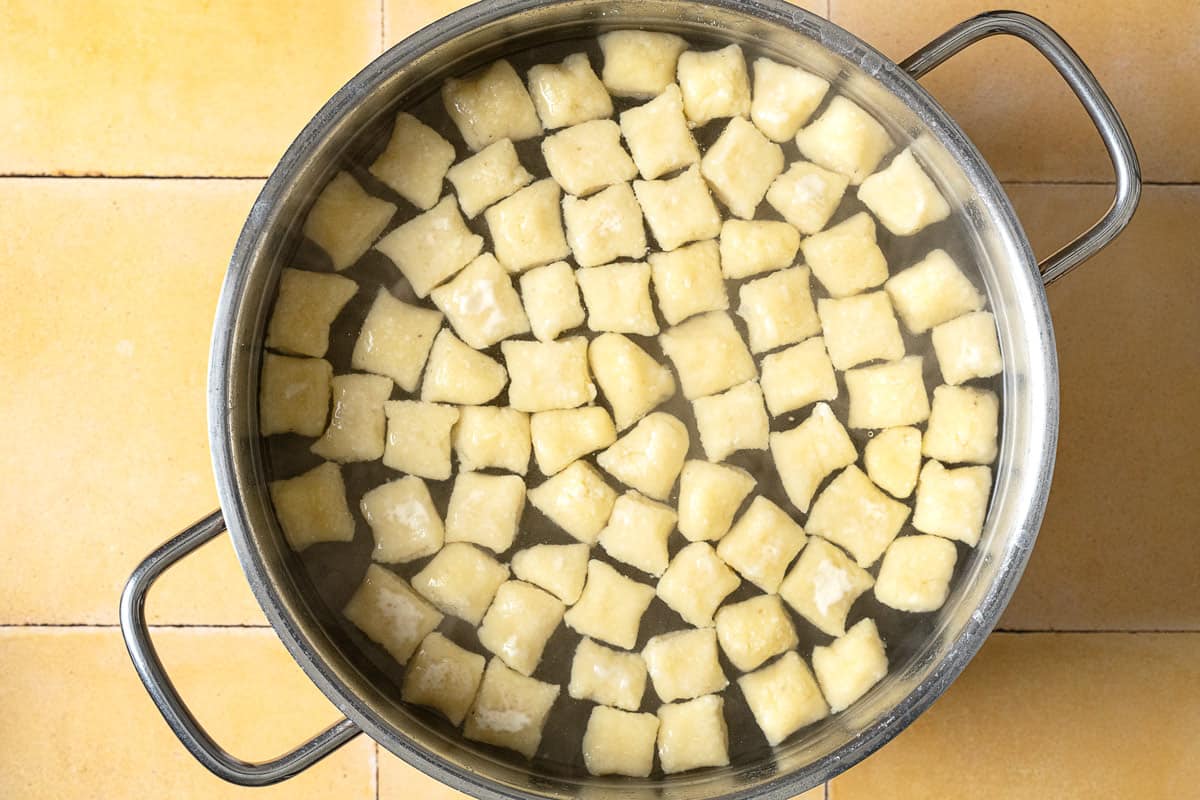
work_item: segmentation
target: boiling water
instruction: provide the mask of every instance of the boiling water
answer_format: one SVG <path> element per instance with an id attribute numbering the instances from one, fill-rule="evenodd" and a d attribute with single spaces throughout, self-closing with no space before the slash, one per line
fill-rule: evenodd
<path id="1" fill-rule="evenodd" d="M 400 475 L 377 462 L 347 464 L 342 469 L 349 505 L 357 521 L 353 542 L 317 544 L 295 557 L 300 581 L 311 580 L 317 614 L 337 642 L 361 655 L 360 668 L 397 703 L 404 669 L 339 614 L 361 581 L 372 556 L 373 538 L 358 508 L 363 493 Z M 581 741 L 592 704 L 566 695 L 573 653 L 580 637 L 562 623 L 550 640 L 534 677 L 564 687 L 548 719 L 534 770 L 566 778 L 587 776 L 581 756 Z M 379 287 L 385 287 L 403 301 L 432 308 L 430 302 L 418 300 L 391 261 L 373 249 L 342 274 L 357 281 L 360 290 L 334 322 L 327 357 L 337 374 L 351 372 L 350 358 L 358 332 Z M 973 264 L 966 221 L 957 214 L 912 237 L 894 237 L 881 225 L 877 225 L 878 240 L 893 274 L 923 258 L 932 248 L 946 249 L 982 291 L 985 287 Z M 879 603 L 869 590 L 852 606 L 847 625 L 867 617 L 876 620 L 893 668 L 908 661 L 933 634 L 937 614 L 903 614 Z M 390 134 L 394 115 L 386 114 L 362 132 L 344 155 L 343 165 L 368 192 L 394 203 L 399 209 L 388 231 L 420 212 L 372 176 L 366 168 L 383 149 Z M 759 730 L 737 686 L 738 672 L 722 653 L 721 662 L 730 684 L 724 693 L 732 763 L 771 763 L 771 749 Z M 308 450 L 313 440 L 289 434 L 264 439 L 264 458 L 269 480 L 293 477 L 322 462 Z M 759 484 L 742 508 L 758 493 L 793 513 L 802 525 L 806 519 L 788 502 L 768 451 L 739 451 L 726 460 L 754 475 Z M 572 52 L 587 51 L 598 74 L 602 59 L 596 40 L 580 38 L 511 54 L 507 56 L 520 73 L 536 63 L 556 63 Z M 538 543 L 567 544 L 576 541 L 528 504 L 512 552 Z M 405 108 L 456 146 L 458 161 L 470 154 L 435 93 Z M 652 636 L 690 627 L 657 597 L 642 620 L 637 650 Z M 427 725 L 501 760 L 524 764 L 519 755 L 467 741 L 435 712 L 412 709 Z M 927 335 L 912 337 L 901 326 L 908 354 L 924 355 L 924 375 L 929 392 L 942 381 Z M 704 459 L 689 402 L 679 392 L 660 408 L 688 424 L 691 442 L 688 459 Z M 468 649 L 489 656 L 470 624 L 447 615 L 439 630 Z M 290 266 L 308 270 L 331 271 L 326 254 L 307 241 L 298 241 Z M 799 652 L 809 662 L 813 647 L 832 640 L 790 609 L 800 639 Z M 538 179 L 549 175 L 537 139 L 515 144 L 522 164 Z M 453 479 L 427 482 L 435 504 L 444 519 Z M 694 131 L 702 151 L 714 141 L 728 120 L 718 119 Z M 654 582 L 640 571 L 609 558 L 602 548 L 593 547 L 591 557 L 604 560 L 636 581 Z M 807 418 L 810 406 L 771 420 L 771 431 L 787 430 Z M 830 226 L 865 209 L 850 189 Z M 973 551 L 959 542 L 955 582 L 971 571 Z M 844 424 L 847 412 L 847 391 L 839 371 L 839 396 L 829 404 Z M 667 363 L 655 337 L 629 336 L 662 363 Z M 407 580 L 429 562 L 426 558 L 390 567 Z M 748 599 L 761 591 L 745 580 L 725 603 Z M 482 214 L 467 223 L 492 249 Z M 860 455 L 873 432 L 848 429 Z M 660 703 L 649 685 L 640 710 L 653 713 Z M 531 461 L 526 481 L 533 487 L 546 479 Z M 801 159 L 793 141 L 783 144 L 787 164 Z M 676 531 L 668 542 L 672 557 L 687 543 Z M 765 201 L 757 212 L 760 219 L 782 219 Z M 616 113 L 642 102 L 614 98 Z M 728 281 L 732 312 L 741 281 Z M 811 281 L 814 300 L 827 295 L 818 281 Z M 1000 395 L 1000 377 L 981 383 Z M 692 40 L 692 46 L 705 49 L 722 44 Z M 740 317 L 730 314 L 744 338 L 747 330 Z M 394 386 L 392 400 L 411 397 Z M 502 362 L 498 345 L 485 352 Z M 917 532 L 907 522 L 900 535 Z M 600 471 L 619 492 L 624 488 Z M 506 393 L 492 402 L 507 405 Z M 892 130 L 893 138 L 902 143 L 902 133 Z M 746 49 L 748 65 L 756 55 Z M 837 93 L 836 82 L 825 102 Z M 669 327 L 659 315 L 660 328 Z"/>

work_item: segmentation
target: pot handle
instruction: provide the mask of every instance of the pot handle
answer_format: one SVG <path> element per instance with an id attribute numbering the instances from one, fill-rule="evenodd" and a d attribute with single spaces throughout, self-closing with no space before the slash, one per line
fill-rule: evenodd
<path id="1" fill-rule="evenodd" d="M 1127 225 L 1137 206 L 1141 191 L 1140 169 L 1132 141 L 1116 109 L 1092 73 L 1071 47 L 1049 26 L 1028 14 L 1011 11 L 995 11 L 982 14 L 962 22 L 915 52 L 899 64 L 916 79 L 921 77 L 951 57 L 978 41 L 999 34 L 1015 36 L 1031 45 L 1052 64 L 1069 86 L 1090 116 L 1110 156 L 1116 177 L 1116 190 L 1114 200 L 1103 217 L 1069 243 L 1040 262 L 1039 267 L 1045 284 L 1049 285 L 1111 242 Z"/>
<path id="2" fill-rule="evenodd" d="M 211 738 L 187 708 L 164 669 L 152 643 L 144 609 L 147 591 L 164 571 L 225 530 L 222 514 L 216 511 L 165 543 L 145 559 L 131 575 L 122 594 L 120 605 L 120 622 L 123 636 L 134 666 L 152 699 L 175 734 L 196 759 L 217 776 L 229 782 L 245 786 L 263 786 L 279 782 L 299 773 L 346 743 L 360 732 L 352 721 L 344 719 L 297 748 L 273 760 L 260 763 L 245 762 L 229 754 Z"/>

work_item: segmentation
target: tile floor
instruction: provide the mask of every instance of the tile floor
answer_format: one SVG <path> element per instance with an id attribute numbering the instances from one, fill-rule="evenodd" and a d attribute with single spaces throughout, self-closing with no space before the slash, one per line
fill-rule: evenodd
<path id="1" fill-rule="evenodd" d="M 13 0 L 0 18 L 0 294 L 7 312 L 0 316 L 0 416 L 9 421 L 0 458 L 0 725 L 0 798 L 228 797 L 449 798 L 454 795 L 361 738 L 285 786 L 258 792 L 223 785 L 194 763 L 164 726 L 131 671 L 114 624 L 122 580 L 146 551 L 215 506 L 202 398 L 211 315 L 230 248 L 263 176 L 320 102 L 389 44 L 463 4 L 457 0 L 233 1 L 197 5 Z M 941 701 L 892 745 L 806 798 L 1181 798 L 1196 796 L 1200 761 L 1200 494 L 1194 476 L 1200 464 L 1200 312 L 1200 156 L 1193 137 L 1200 100 L 1194 81 L 1200 6 L 1186 0 L 1140 3 L 1043 1 L 1017 4 L 1054 24 L 1091 65 L 1128 121 L 1149 183 L 1139 213 L 1122 240 L 1049 291 L 1062 369 L 1062 432 L 1051 504 L 1029 570 L 996 635 Z M 216 737 L 247 758 L 266 757 L 336 716 L 266 628 L 226 541 L 218 540 L 163 579 L 148 605 L 168 667 Z M 1049 253 L 1106 207 L 1111 172 L 1084 116 L 1045 64 L 1019 43 L 995 40 L 941 67 L 925 82 L 965 126 L 1005 182 L 1038 253 Z M 880 0 L 822 0 L 809 5 L 897 58 L 983 6 L 975 0 L 919 0 L 902 11 Z"/>

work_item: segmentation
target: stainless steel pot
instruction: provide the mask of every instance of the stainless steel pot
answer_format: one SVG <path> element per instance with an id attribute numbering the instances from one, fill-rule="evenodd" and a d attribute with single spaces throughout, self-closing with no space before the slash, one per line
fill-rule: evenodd
<path id="1" fill-rule="evenodd" d="M 137 568 L 122 597 L 121 623 L 134 666 L 172 729 L 198 760 L 226 781 L 261 786 L 293 776 L 363 731 L 408 763 L 457 789 L 481 798 L 575 797 L 786 798 L 829 779 L 878 749 L 924 711 L 961 671 L 996 623 L 1021 575 L 1042 518 L 1054 460 L 1058 420 L 1058 370 L 1044 285 L 1060 277 L 1112 240 L 1129 221 L 1140 194 L 1139 170 L 1131 142 L 1114 108 L 1080 58 L 1048 27 L 1023 13 L 997 12 L 967 20 L 897 65 L 838 26 L 779 0 L 554 0 L 487 0 L 439 21 L 384 53 L 335 95 L 293 143 L 264 187 L 237 242 L 215 320 L 208 387 L 210 440 L 222 509 L 165 544 Z M 433 91 L 443 78 L 517 49 L 626 27 L 667 30 L 701 41 L 735 41 L 820 73 L 885 123 L 897 141 L 909 141 L 959 212 L 961 246 L 977 264 L 995 314 L 1004 358 L 1002 439 L 994 493 L 983 536 L 962 578 L 929 630 L 878 685 L 854 706 L 751 763 L 653 781 L 595 779 L 545 772 L 497 758 L 445 734 L 384 693 L 336 631 L 284 544 L 269 502 L 257 424 L 257 381 L 265 324 L 279 271 L 298 241 L 298 221 L 358 130 Z M 229 755 L 204 732 L 178 695 L 151 645 L 142 605 L 148 588 L 167 567 L 228 529 L 250 585 L 279 637 L 312 680 L 347 717 L 312 740 L 273 761 L 252 765 Z M 1103 219 L 1039 266 L 996 178 L 960 128 L 917 83 L 918 78 L 967 46 L 995 33 L 1017 36 L 1040 51 L 1063 76 L 1095 123 L 1116 168 L 1116 198 Z"/>

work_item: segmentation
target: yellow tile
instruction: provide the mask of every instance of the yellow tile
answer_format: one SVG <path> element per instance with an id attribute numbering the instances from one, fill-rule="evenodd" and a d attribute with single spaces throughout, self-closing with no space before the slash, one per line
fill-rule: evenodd
<path id="1" fill-rule="evenodd" d="M 146 3 L 135 0 L 55 0 L 15 0 L 0 15 L 0 71 L 5 85 L 0 97 L 0 173 L 266 175 L 293 138 L 330 95 L 377 54 L 380 46 L 379 0 L 262 0 L 258 2 Z"/>
<path id="2" fill-rule="evenodd" d="M 1196 306 L 1200 285 L 1195 256 L 1200 250 L 1200 187 L 1149 187 L 1139 210 L 1125 233 L 1109 248 L 1048 289 L 1061 369 L 1061 432 L 1048 511 L 1027 571 L 1001 624 L 1006 627 L 1044 629 L 1200 629 L 1200 595 L 1195 589 L 1200 553 L 1200 485 L 1196 482 L 1200 437 L 1200 318 Z M 1112 189 L 1104 186 L 1013 186 L 1008 189 L 1039 253 L 1046 254 L 1082 229 L 1106 208 Z"/>
<path id="3" fill-rule="evenodd" d="M 162 720 L 130 665 L 118 632 L 113 629 L 17 629 L 0 630 L 0 704 L 6 717 L 0 731 L 5 767 L 0 772 L 0 796 L 11 798 L 167 798 L 204 800 L 333 798 L 363 800 L 374 797 L 373 743 L 361 736 L 293 780 L 268 789 L 242 789 L 215 778 L 192 758 Z M 165 663 L 183 696 L 216 740 L 237 756 L 252 760 L 273 758 L 339 718 L 334 708 L 320 695 L 269 631 L 222 629 L 193 629 L 156 632 Z"/>
<path id="4" fill-rule="evenodd" d="M 894 800 L 992 800 L 1129 798 L 1167 800 L 1194 796 L 1200 781 L 1200 738 L 1196 735 L 1200 713 L 1200 668 L 1200 634 L 996 634 L 944 697 L 893 742 L 831 783 L 831 800 L 863 800 L 884 797 Z"/>
<path id="5" fill-rule="evenodd" d="M 431 23 L 453 12 L 472 4 L 473 0 L 384 0 L 384 39 L 387 46 L 393 45 Z"/>
<path id="6" fill-rule="evenodd" d="M 384 35 L 386 44 L 390 46 L 440 18 L 471 4 L 471 0 L 384 0 Z M 796 2 L 792 3 L 822 16 L 827 16 L 828 0 L 808 0 L 804 2 Z"/>
<path id="7" fill-rule="evenodd" d="M 409 765 L 381 746 L 378 749 L 379 783 L 379 800 L 411 800 L 416 797 L 422 800 L 466 800 L 469 796 L 448 787 Z"/>
<path id="8" fill-rule="evenodd" d="M 1190 0 L 1166 0 L 1154 4 L 1152 13 L 1142 4 L 1110 0 L 1079 2 L 1036 0 L 1006 4 L 977 0 L 925 0 L 899 8 L 886 0 L 832 0 L 832 20 L 899 60 L 958 22 L 998 5 L 1027 11 L 1051 24 L 1079 53 L 1109 93 L 1129 127 L 1148 179 L 1163 181 L 1200 181 L 1200 151 L 1194 145 L 1194 132 L 1200 117 L 1200 90 L 1185 64 L 1195 60 L 1195 32 L 1200 25 L 1200 5 Z M 922 81 L 966 129 L 1003 180 L 1107 180 L 1112 176 L 1107 157 L 1085 113 L 1047 63 L 1024 44 L 1008 38 L 983 41 L 938 69 Z"/>
<path id="9" fill-rule="evenodd" d="M 197 181 L 50 179 L 0 179 L 0 296 L 10 300 L 0 321 L 1 418 L 9 421 L 0 458 L 0 540 L 5 557 L 0 560 L 0 623 L 110 623 L 116 621 L 118 596 L 127 575 L 149 551 L 216 507 L 205 418 L 205 372 L 215 302 L 234 241 L 259 185 L 254 181 Z M 158 622 L 260 623 L 262 618 L 226 543 L 219 543 L 177 568 L 151 603 Z"/>
<path id="10" fill-rule="evenodd" d="M 468 796 L 444 785 L 405 763 L 382 747 L 379 747 L 379 800 L 409 800 L 414 797 L 423 800 L 465 800 Z M 825 787 L 822 785 L 795 796 L 792 800 L 825 800 Z"/>

